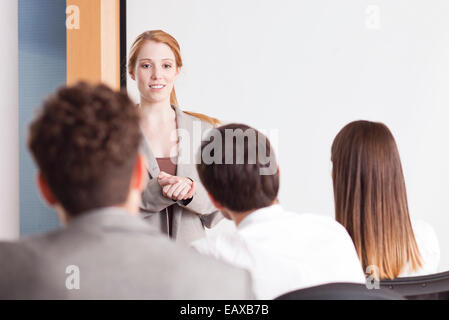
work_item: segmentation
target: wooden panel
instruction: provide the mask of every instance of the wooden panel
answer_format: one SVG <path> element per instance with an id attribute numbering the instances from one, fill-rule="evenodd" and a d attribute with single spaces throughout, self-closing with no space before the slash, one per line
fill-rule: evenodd
<path id="1" fill-rule="evenodd" d="M 103 82 L 115 89 L 119 89 L 120 69 L 119 61 L 120 29 L 119 6 L 119 0 L 66 0 L 67 7 L 74 5 L 79 8 L 79 28 L 67 29 L 67 84 L 72 84 L 80 80 L 87 81 L 93 83 Z"/>
<path id="2" fill-rule="evenodd" d="M 101 0 L 101 74 L 102 80 L 113 88 L 118 89 L 120 88 L 120 13 L 119 15 L 120 5 L 119 0 Z"/>

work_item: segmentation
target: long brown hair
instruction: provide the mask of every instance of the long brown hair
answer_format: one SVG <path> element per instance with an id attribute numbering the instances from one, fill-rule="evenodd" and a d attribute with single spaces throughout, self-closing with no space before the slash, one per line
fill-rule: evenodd
<path id="1" fill-rule="evenodd" d="M 375 265 L 378 269 L 378 278 L 383 279 L 395 279 L 408 264 L 411 272 L 422 266 L 421 258 L 410 221 L 405 184 L 399 153 L 393 136 L 388 128 L 384 124 L 366 121 L 356 121 L 348 124 L 337 134 L 332 145 L 331 158 L 333 165 L 332 174 L 334 194 L 336 220 L 344 226 L 352 238 L 364 271 L 368 266 Z"/>
<path id="2" fill-rule="evenodd" d="M 128 71 L 131 75 L 134 73 L 137 61 L 137 57 L 140 50 L 146 41 L 152 41 L 156 42 L 163 43 L 169 46 L 173 53 L 175 57 L 176 66 L 181 68 L 183 64 L 181 56 L 180 48 L 179 44 L 175 38 L 169 34 L 161 30 L 149 30 L 151 31 L 146 31 L 139 35 L 134 42 L 131 47 L 128 63 Z M 191 112 L 183 111 L 186 113 L 202 120 L 210 123 L 215 126 L 222 124 L 219 120 L 200 113 Z M 179 106 L 174 86 L 170 94 L 170 104 L 175 106 Z"/>

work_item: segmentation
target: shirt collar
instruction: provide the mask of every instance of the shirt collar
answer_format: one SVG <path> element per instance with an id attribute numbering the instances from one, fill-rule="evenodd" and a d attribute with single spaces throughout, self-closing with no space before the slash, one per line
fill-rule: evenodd
<path id="1" fill-rule="evenodd" d="M 278 214 L 283 211 L 281 204 L 277 203 L 279 204 L 274 204 L 270 206 L 255 210 L 243 219 L 237 227 L 238 231 L 239 230 L 243 229 L 252 224 L 263 220 L 268 219 Z"/>

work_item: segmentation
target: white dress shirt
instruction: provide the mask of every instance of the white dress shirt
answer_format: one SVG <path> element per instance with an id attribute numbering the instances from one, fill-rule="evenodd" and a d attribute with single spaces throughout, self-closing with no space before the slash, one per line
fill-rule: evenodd
<path id="1" fill-rule="evenodd" d="M 398 277 L 407 277 L 420 276 L 432 274 L 437 273 L 440 259 L 440 252 L 439 243 L 435 232 L 431 225 L 421 220 L 412 220 L 412 226 L 416 242 L 421 255 L 421 259 L 422 265 L 419 269 L 414 271 L 410 271 L 408 265 L 401 273 Z"/>
<path id="2" fill-rule="evenodd" d="M 229 263 L 247 269 L 252 275 L 254 293 L 258 299 L 272 299 L 293 290 L 333 282 L 365 283 L 365 277 L 351 238 L 343 227 L 332 218 L 313 214 L 301 214 L 284 211 L 280 204 L 270 206 L 254 211 L 242 220 L 235 232 L 211 235 L 205 238 L 193 242 L 192 246 L 201 253 L 210 255 Z"/>

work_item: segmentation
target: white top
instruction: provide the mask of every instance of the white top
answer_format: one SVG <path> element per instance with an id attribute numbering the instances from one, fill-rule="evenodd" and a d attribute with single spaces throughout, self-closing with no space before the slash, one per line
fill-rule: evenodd
<path id="1" fill-rule="evenodd" d="M 246 269 L 251 273 L 253 280 L 253 289 L 257 299 L 273 299 L 285 293 L 302 288 L 333 282 L 365 283 L 365 278 L 352 241 L 344 228 L 332 218 L 320 216 L 315 214 L 300 214 L 284 211 L 281 205 L 277 204 L 255 211 L 243 219 L 235 232 L 222 234 L 215 234 L 193 242 L 192 246 L 201 253 L 210 255 L 229 263 Z"/>
<path id="2" fill-rule="evenodd" d="M 406 277 L 419 276 L 437 273 L 440 259 L 440 249 L 438 240 L 435 232 L 433 228 L 427 223 L 421 220 L 412 220 L 412 226 L 415 237 L 422 259 L 422 267 L 418 270 L 410 273 L 408 265 L 405 269 L 398 277 Z"/>

